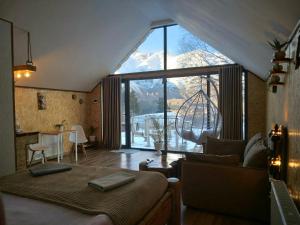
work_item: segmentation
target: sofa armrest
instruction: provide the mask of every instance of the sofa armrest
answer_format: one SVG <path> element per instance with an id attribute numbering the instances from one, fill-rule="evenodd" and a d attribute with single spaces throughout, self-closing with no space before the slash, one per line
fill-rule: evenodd
<path id="1" fill-rule="evenodd" d="M 227 214 L 266 221 L 269 219 L 269 184 L 268 173 L 266 169 L 247 168 L 243 167 L 235 166 L 216 165 L 214 164 L 185 161 L 182 164 L 182 186 L 183 202 L 185 205 Z"/>

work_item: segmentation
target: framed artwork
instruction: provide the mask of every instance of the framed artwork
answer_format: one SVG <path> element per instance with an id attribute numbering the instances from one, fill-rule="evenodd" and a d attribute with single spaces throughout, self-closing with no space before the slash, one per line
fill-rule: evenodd
<path id="1" fill-rule="evenodd" d="M 38 92 L 37 94 L 38 106 L 38 110 L 45 110 L 46 108 L 46 96 L 43 94 Z"/>

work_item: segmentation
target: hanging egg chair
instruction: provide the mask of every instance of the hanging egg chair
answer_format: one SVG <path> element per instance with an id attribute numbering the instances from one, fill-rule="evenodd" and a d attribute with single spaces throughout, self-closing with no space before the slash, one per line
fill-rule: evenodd
<path id="1" fill-rule="evenodd" d="M 176 131 L 180 137 L 184 139 L 195 143 L 199 145 L 206 143 L 207 136 L 218 138 L 222 127 L 222 117 L 220 112 L 217 106 L 219 103 L 219 97 L 218 90 L 213 80 L 207 77 L 201 76 L 200 89 L 182 104 L 177 112 L 175 120 L 175 125 Z M 209 97 L 208 93 L 214 93 L 214 101 Z"/>

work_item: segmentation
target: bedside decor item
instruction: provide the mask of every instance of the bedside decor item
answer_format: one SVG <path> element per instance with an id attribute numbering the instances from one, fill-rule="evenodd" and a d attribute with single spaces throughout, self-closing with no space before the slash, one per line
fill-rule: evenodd
<path id="1" fill-rule="evenodd" d="M 275 50 L 274 57 L 274 59 L 278 60 L 285 59 L 285 52 L 281 50 L 286 46 L 287 42 L 281 43 L 276 38 L 272 41 L 274 42 L 268 42 L 268 44 L 273 48 L 271 49 Z"/>
<path id="2" fill-rule="evenodd" d="M 37 93 L 38 105 L 38 110 L 45 110 L 46 108 L 46 96 L 43 94 L 39 92 Z"/>
<path id="3" fill-rule="evenodd" d="M 270 173 L 273 177 L 273 178 L 282 180 L 286 181 L 287 163 L 287 128 L 283 126 L 276 124 L 275 124 L 273 128 L 269 133 L 269 137 L 271 141 L 270 149 L 269 166 Z"/>
<path id="4" fill-rule="evenodd" d="M 14 73 L 15 78 L 19 79 L 23 77 L 29 78 L 32 74 L 32 73 L 36 71 L 36 66 L 33 65 L 32 57 L 31 46 L 30 34 L 31 33 L 27 32 L 27 59 L 26 64 L 22 65 L 18 65 L 13 67 Z"/>

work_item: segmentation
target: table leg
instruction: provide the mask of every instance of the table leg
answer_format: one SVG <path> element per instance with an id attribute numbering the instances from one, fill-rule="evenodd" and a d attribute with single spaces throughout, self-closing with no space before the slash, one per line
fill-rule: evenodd
<path id="1" fill-rule="evenodd" d="M 77 164 L 78 158 L 77 152 L 78 148 L 77 150 L 77 143 L 78 145 L 77 140 L 77 132 L 75 132 L 75 160 Z"/>
<path id="2" fill-rule="evenodd" d="M 63 132 L 61 135 L 61 150 L 60 148 L 61 152 L 60 150 L 61 161 L 63 159 L 64 151 L 64 145 L 63 136 Z"/>
<path id="3" fill-rule="evenodd" d="M 60 162 L 60 134 L 58 134 L 57 137 L 57 160 L 59 164 Z"/>

